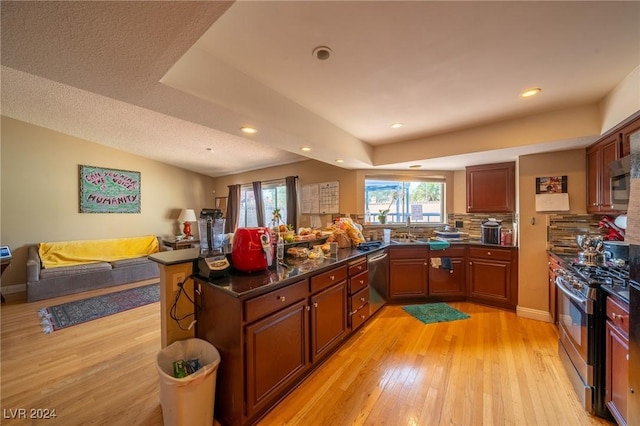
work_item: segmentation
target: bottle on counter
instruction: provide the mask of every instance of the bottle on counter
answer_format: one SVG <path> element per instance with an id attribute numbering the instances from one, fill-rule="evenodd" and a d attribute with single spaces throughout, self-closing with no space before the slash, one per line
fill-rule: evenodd
<path id="1" fill-rule="evenodd" d="M 280 232 L 278 235 L 276 246 L 276 251 L 278 264 L 282 263 L 284 258 L 284 238 Z"/>

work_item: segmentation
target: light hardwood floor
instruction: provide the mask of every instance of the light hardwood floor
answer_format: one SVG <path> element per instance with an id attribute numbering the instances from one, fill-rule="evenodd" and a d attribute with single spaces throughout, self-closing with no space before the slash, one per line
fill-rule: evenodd
<path id="1" fill-rule="evenodd" d="M 519 318 L 514 313 L 467 303 L 450 304 L 472 316 L 470 320 L 424 325 L 403 312 L 399 306 L 386 307 L 350 338 L 348 342 L 262 420 L 259 425 L 609 425 L 606 421 L 590 416 L 579 405 L 558 358 L 556 330 L 551 324 Z M 58 331 L 48 335 L 42 333 L 37 314 L 38 308 L 106 292 L 95 292 L 32 303 L 10 300 L 1 306 L 1 404 L 3 425 L 45 424 L 50 425 L 162 425 L 155 357 L 160 348 L 160 320 L 158 303 Z M 28 409 L 56 409 L 56 419 L 38 421 L 11 419 L 11 410 Z"/>

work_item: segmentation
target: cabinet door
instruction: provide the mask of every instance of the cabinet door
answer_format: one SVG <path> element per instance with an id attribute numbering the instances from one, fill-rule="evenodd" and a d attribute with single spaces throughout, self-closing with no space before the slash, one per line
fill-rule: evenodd
<path id="1" fill-rule="evenodd" d="M 640 130 L 640 117 L 624 127 L 621 131 L 622 140 L 622 144 L 620 156 L 630 155 L 631 150 L 630 147 L 630 140 L 631 136 Z"/>
<path id="2" fill-rule="evenodd" d="M 620 135 L 617 133 L 601 141 L 587 150 L 587 209 L 589 213 L 612 212 L 610 188 L 610 179 L 609 164 L 619 158 L 620 148 Z"/>
<path id="3" fill-rule="evenodd" d="M 246 378 L 247 404 L 247 416 L 250 416 L 266 406 L 274 403 L 274 398 L 278 398 L 295 380 L 308 366 L 308 323 L 307 304 L 305 299 L 283 310 L 245 327 L 246 341 L 246 362 L 247 374 Z"/>
<path id="4" fill-rule="evenodd" d="M 456 257 L 449 258 L 451 265 L 451 269 L 443 268 L 444 265 L 437 266 L 430 262 L 429 273 L 429 296 L 464 296 L 466 293 L 466 266 L 464 258 Z"/>
<path id="5" fill-rule="evenodd" d="M 618 424 L 622 425 L 626 424 L 627 410 L 627 395 L 629 387 L 628 375 L 629 371 L 629 340 L 608 320 L 606 326 L 606 373 L 605 396 L 605 403 L 616 420 Z"/>
<path id="6" fill-rule="evenodd" d="M 507 213 L 515 211 L 515 162 L 509 162 L 467 167 L 466 172 L 467 196 L 467 213 L 492 213 L 503 212 Z"/>
<path id="7" fill-rule="evenodd" d="M 594 147 L 587 150 L 586 156 L 587 162 L 587 172 L 586 176 L 587 190 L 587 209 L 589 213 L 598 212 L 600 200 L 601 184 L 599 177 L 600 177 L 600 157 L 601 153 L 597 147 Z"/>
<path id="8" fill-rule="evenodd" d="M 427 261 L 426 257 L 421 259 L 390 259 L 390 298 L 394 299 L 424 297 L 427 296 L 427 284 L 428 282 Z"/>
<path id="9" fill-rule="evenodd" d="M 510 302 L 511 263 L 507 262 L 474 258 L 470 258 L 469 278 L 470 282 L 470 296 L 475 299 L 508 303 Z"/>
<path id="10" fill-rule="evenodd" d="M 339 343 L 347 334 L 347 282 L 345 280 L 316 294 L 311 297 L 311 357 L 312 363 L 316 361 L 327 353 Z"/>

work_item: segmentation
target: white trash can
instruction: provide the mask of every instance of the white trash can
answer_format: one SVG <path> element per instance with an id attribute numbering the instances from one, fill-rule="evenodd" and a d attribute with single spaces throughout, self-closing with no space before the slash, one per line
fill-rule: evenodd
<path id="1" fill-rule="evenodd" d="M 193 426 L 204 425 L 209 426 L 213 425 L 217 369 L 220 362 L 220 355 L 217 349 L 207 341 L 195 338 L 191 338 L 174 342 L 161 350 L 157 356 L 157 366 L 160 384 L 160 401 L 162 409 L 164 426 Z M 180 360 L 190 360 L 199 359 L 201 368 L 192 374 L 182 378 L 174 378 L 173 373 L 173 362 Z"/>

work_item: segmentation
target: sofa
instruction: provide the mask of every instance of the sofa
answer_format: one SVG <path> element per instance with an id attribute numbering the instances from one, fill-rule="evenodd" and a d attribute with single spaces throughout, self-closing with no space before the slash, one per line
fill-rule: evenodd
<path id="1" fill-rule="evenodd" d="M 171 248 L 163 245 L 161 238 L 153 236 L 95 240 L 67 241 L 37 244 L 29 246 L 26 266 L 27 272 L 27 302 L 35 301 L 154 278 L 159 278 L 159 269 L 157 263 L 148 259 L 149 255 L 159 251 L 171 250 Z"/>

